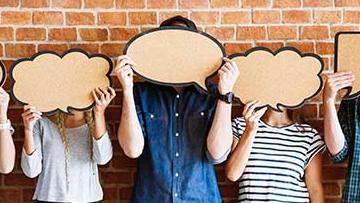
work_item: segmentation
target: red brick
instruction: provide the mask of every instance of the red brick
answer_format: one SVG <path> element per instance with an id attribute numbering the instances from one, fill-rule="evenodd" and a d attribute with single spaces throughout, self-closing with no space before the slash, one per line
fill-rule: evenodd
<path id="1" fill-rule="evenodd" d="M 325 196 L 326 195 L 332 195 L 332 196 L 336 195 L 340 195 L 340 193 L 341 189 L 339 184 L 337 183 L 325 183 L 324 185 L 323 183 L 324 189 Z"/>
<path id="2" fill-rule="evenodd" d="M 5 11 L 1 12 L 1 20 L 2 24 L 30 24 L 31 22 L 31 12 L 13 11 Z"/>
<path id="3" fill-rule="evenodd" d="M 219 13 L 217 12 L 199 11 L 201 12 L 192 12 L 191 14 L 191 18 L 195 23 L 200 25 L 205 24 L 216 24 L 219 20 Z"/>
<path id="4" fill-rule="evenodd" d="M 330 29 L 331 34 L 331 38 L 335 38 L 334 37 L 337 32 L 346 31 L 356 31 L 358 30 L 358 26 L 349 26 L 343 25 L 340 25 L 336 26 L 331 26 Z"/>
<path id="5" fill-rule="evenodd" d="M 237 0 L 210 0 L 210 6 L 213 8 L 235 8 L 239 6 L 239 1 Z"/>
<path id="6" fill-rule="evenodd" d="M 112 0 L 84 0 L 85 8 L 113 8 L 114 6 L 114 1 Z"/>
<path id="7" fill-rule="evenodd" d="M 100 48 L 98 43 L 91 44 L 89 43 L 76 43 L 74 44 L 69 44 L 70 48 L 78 48 L 82 49 L 91 54 L 95 54 L 99 53 L 99 48 Z"/>
<path id="8" fill-rule="evenodd" d="M 286 23 L 307 23 L 311 21 L 311 11 L 307 10 L 287 10 L 283 11 L 283 21 Z"/>
<path id="9" fill-rule="evenodd" d="M 250 27 L 238 27 L 237 30 L 237 39 L 240 40 L 246 39 L 255 40 L 261 40 L 266 38 L 266 34 L 265 27 L 259 26 L 254 26 Z"/>
<path id="10" fill-rule="evenodd" d="M 67 41 L 75 41 L 77 38 L 77 33 L 75 28 L 53 28 L 49 30 L 49 40 Z"/>
<path id="11" fill-rule="evenodd" d="M 46 38 L 46 30 L 43 28 L 18 28 L 16 31 L 16 40 L 19 41 L 28 41 L 41 40 L 45 40 Z"/>
<path id="12" fill-rule="evenodd" d="M 272 0 L 274 1 L 273 3 L 273 7 L 278 8 L 285 8 L 296 7 L 300 7 L 301 5 L 301 1 L 299 0 Z"/>
<path id="13" fill-rule="evenodd" d="M 103 29 L 83 28 L 85 29 L 80 29 L 79 31 L 81 39 L 85 41 L 106 41 L 108 38 L 108 33 L 107 29 Z"/>
<path id="14" fill-rule="evenodd" d="M 19 3 L 19 0 L 0 0 L 0 7 L 17 7 Z"/>
<path id="15" fill-rule="evenodd" d="M 103 172 L 105 173 L 101 173 L 101 176 L 104 184 L 127 184 L 131 183 L 132 179 L 131 173 L 130 175 L 129 172 Z"/>
<path id="16" fill-rule="evenodd" d="M 49 0 L 21 0 L 21 7 L 34 8 L 48 7 L 49 5 Z"/>
<path id="17" fill-rule="evenodd" d="M 273 51 L 275 51 L 284 46 L 285 45 L 281 42 L 258 42 L 257 41 L 256 46 L 265 47 Z"/>
<path id="18" fill-rule="evenodd" d="M 98 24 L 103 25 L 101 24 L 116 25 L 125 25 L 126 23 L 126 13 L 124 12 L 99 12 L 98 15 Z"/>
<path id="19" fill-rule="evenodd" d="M 147 0 L 147 8 L 158 8 L 162 9 L 169 8 L 175 8 L 176 6 L 176 0 Z"/>
<path id="20" fill-rule="evenodd" d="M 130 39 L 132 37 L 139 33 L 139 30 L 136 28 L 111 28 L 110 31 L 110 40 L 121 41 L 126 41 Z"/>
<path id="21" fill-rule="evenodd" d="M 101 53 L 108 55 L 112 57 L 116 57 L 122 55 L 124 46 L 124 44 L 118 43 L 104 43 L 106 44 L 102 44 L 100 48 L 101 49 Z"/>
<path id="22" fill-rule="evenodd" d="M 330 55 L 334 54 L 334 43 L 332 42 L 316 42 L 316 53 L 322 55 Z"/>
<path id="23" fill-rule="evenodd" d="M 23 57 L 28 57 L 34 54 L 35 52 L 35 45 L 33 44 L 5 44 L 5 53 L 7 57 L 12 57 L 16 58 Z"/>
<path id="24" fill-rule="evenodd" d="M 179 0 L 179 7 L 182 8 L 192 8 L 190 9 L 197 8 L 208 8 L 209 6 L 209 0 Z"/>
<path id="25" fill-rule="evenodd" d="M 360 23 L 360 11 L 345 11 L 344 14 L 344 23 Z"/>
<path id="26" fill-rule="evenodd" d="M 11 27 L 1 27 L 0 30 L 0 40 L 5 41 L 9 40 L 13 40 L 14 38 L 13 34 L 14 32 L 13 28 Z"/>
<path id="27" fill-rule="evenodd" d="M 54 51 L 59 54 L 61 54 L 68 50 L 68 48 L 67 44 L 38 44 L 38 46 L 37 50 L 39 51 L 50 50 Z"/>
<path id="28" fill-rule="evenodd" d="M 80 8 L 82 4 L 81 1 L 82 0 L 52 0 L 52 6 L 56 8 L 58 7 L 63 8 Z"/>
<path id="29" fill-rule="evenodd" d="M 12 189 L 8 188 L 6 189 L 0 189 L 0 202 L 4 202 L 20 203 L 21 201 L 21 190 L 19 189 Z"/>
<path id="30" fill-rule="evenodd" d="M 306 7 L 329 7 L 333 6 L 333 1 L 335 0 L 303 0 L 303 6 Z"/>
<path id="31" fill-rule="evenodd" d="M 235 32 L 235 28 L 233 27 L 208 27 L 205 29 L 205 33 L 206 32 L 213 36 L 219 40 L 230 40 L 234 39 Z"/>
<path id="32" fill-rule="evenodd" d="M 246 11 L 235 11 L 233 12 L 223 12 L 222 19 L 222 23 L 225 24 L 237 24 L 250 23 L 251 21 L 251 16 L 250 12 Z"/>
<path id="33" fill-rule="evenodd" d="M 295 26 L 269 26 L 268 29 L 268 34 L 269 39 L 296 39 L 297 37 L 297 27 Z"/>
<path id="34" fill-rule="evenodd" d="M 300 30 L 300 38 L 303 39 L 328 39 L 329 37 L 329 30 L 327 26 L 302 26 Z"/>
<path id="35" fill-rule="evenodd" d="M 318 23 L 340 23 L 341 19 L 341 11 L 331 11 L 319 10 L 315 10 L 314 17 L 315 22 Z"/>
<path id="36" fill-rule="evenodd" d="M 145 0 L 116 0 L 116 7 L 119 8 L 128 8 L 132 9 L 139 8 L 145 8 Z"/>
<path id="37" fill-rule="evenodd" d="M 294 47 L 301 51 L 301 52 L 308 53 L 313 53 L 315 51 L 314 47 L 314 43 L 312 42 L 304 42 L 299 41 L 295 42 L 288 42 L 287 41 L 286 46 Z"/>
<path id="38" fill-rule="evenodd" d="M 85 12 L 69 12 L 67 13 L 66 14 L 66 23 L 69 25 L 93 25 L 94 23 L 94 15 L 93 13 Z"/>
<path id="39" fill-rule="evenodd" d="M 358 0 L 335 0 L 335 6 L 338 7 L 359 7 L 360 5 L 360 1 Z"/>
<path id="40" fill-rule="evenodd" d="M 249 7 L 270 7 L 271 3 L 271 1 L 269 0 L 243 0 L 242 2 L 242 6 L 246 8 Z"/>
<path id="41" fill-rule="evenodd" d="M 280 21 L 280 11 L 272 10 L 256 10 L 252 12 L 253 23 L 279 23 Z"/>
<path id="42" fill-rule="evenodd" d="M 52 25 L 56 25 L 63 24 L 63 16 L 62 12 L 56 11 L 40 11 L 38 12 L 34 12 L 33 15 L 33 24 L 41 24 Z"/>
<path id="43" fill-rule="evenodd" d="M 155 24 L 157 23 L 157 19 L 156 12 L 130 12 L 128 13 L 129 17 L 129 23 L 133 25 L 138 25 L 151 24 Z"/>

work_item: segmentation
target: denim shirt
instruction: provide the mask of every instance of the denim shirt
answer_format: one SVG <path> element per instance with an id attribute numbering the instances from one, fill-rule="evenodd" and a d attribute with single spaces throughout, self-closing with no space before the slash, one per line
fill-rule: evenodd
<path id="1" fill-rule="evenodd" d="M 137 176 L 131 202 L 141 203 L 198 202 L 196 203 L 209 202 L 214 203 L 221 202 L 221 200 L 213 164 L 224 160 L 213 160 L 207 152 L 206 143 L 207 136 L 211 126 L 214 112 L 216 107 L 216 98 L 199 90 L 197 86 L 187 86 L 179 93 L 172 87 L 143 82 L 144 83 L 136 83 L 134 87 L 134 95 L 138 118 L 140 122 L 143 132 L 145 141 L 143 152 L 138 161 Z"/>
<path id="2" fill-rule="evenodd" d="M 350 100 L 343 100 L 340 106 L 338 114 L 340 124 L 345 137 L 345 141 L 343 149 L 336 155 L 331 158 L 336 162 L 340 162 L 344 160 L 349 156 L 347 180 L 345 184 L 342 198 L 342 202 L 347 203 L 360 202 L 360 98 Z"/>

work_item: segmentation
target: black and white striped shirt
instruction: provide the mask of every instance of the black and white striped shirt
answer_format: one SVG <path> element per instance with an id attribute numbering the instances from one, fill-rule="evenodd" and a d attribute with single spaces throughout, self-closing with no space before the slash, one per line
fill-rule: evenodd
<path id="1" fill-rule="evenodd" d="M 309 194 L 304 179 L 304 171 L 314 156 L 325 148 L 322 138 L 314 128 L 306 124 L 295 124 L 280 128 L 270 126 L 260 120 L 259 126 L 247 164 L 243 173 L 239 180 L 239 202 L 305 202 L 309 202 Z M 239 139 L 244 132 L 246 124 L 244 118 L 235 118 L 232 124 L 234 137 Z"/>

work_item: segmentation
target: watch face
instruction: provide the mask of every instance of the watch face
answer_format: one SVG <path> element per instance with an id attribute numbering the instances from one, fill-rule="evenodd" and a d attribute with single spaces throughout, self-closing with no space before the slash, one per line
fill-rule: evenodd
<path id="1" fill-rule="evenodd" d="M 233 102 L 234 96 L 235 95 L 231 92 L 230 92 L 225 95 L 226 101 L 230 103 Z"/>

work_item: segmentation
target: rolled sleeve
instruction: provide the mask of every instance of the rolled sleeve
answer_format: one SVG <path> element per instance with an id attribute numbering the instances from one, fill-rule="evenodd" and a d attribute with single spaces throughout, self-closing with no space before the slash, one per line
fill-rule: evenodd
<path id="1" fill-rule="evenodd" d="M 93 140 L 93 147 L 94 159 L 97 164 L 102 165 L 103 165 L 109 162 L 111 159 L 113 155 L 113 151 L 111 142 L 108 131 L 107 133 L 106 131 L 103 136 L 101 138 L 97 140 L 94 137 Z"/>
<path id="2" fill-rule="evenodd" d="M 332 161 L 337 162 L 335 163 L 341 162 L 345 160 L 347 156 L 349 151 L 349 147 L 347 143 L 348 142 L 345 142 L 343 147 L 340 152 L 339 152 L 335 155 L 333 155 L 328 152 L 329 155 Z"/>

